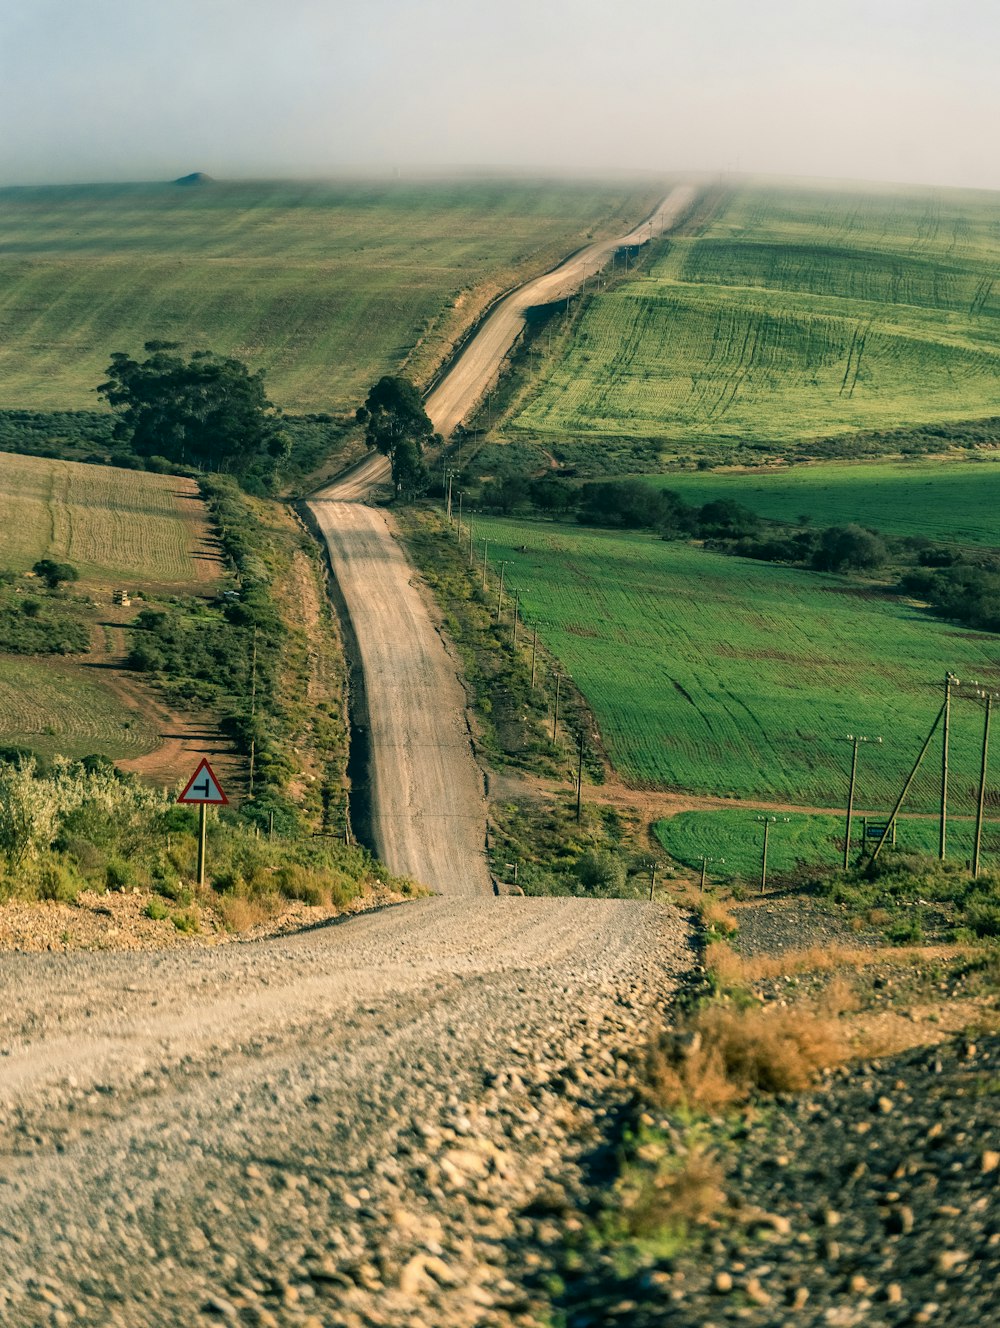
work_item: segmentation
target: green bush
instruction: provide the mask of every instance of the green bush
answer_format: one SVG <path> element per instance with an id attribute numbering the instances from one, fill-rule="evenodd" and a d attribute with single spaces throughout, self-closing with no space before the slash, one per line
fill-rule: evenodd
<path id="1" fill-rule="evenodd" d="M 165 920 L 169 915 L 169 911 L 160 898 L 154 896 L 147 903 L 144 909 L 144 914 L 146 917 L 156 921 Z"/>

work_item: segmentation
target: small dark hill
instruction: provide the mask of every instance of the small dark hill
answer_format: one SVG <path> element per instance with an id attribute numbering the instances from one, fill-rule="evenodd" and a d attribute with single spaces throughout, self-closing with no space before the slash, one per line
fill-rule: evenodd
<path id="1" fill-rule="evenodd" d="M 213 177 L 201 172 L 195 172 L 174 180 L 173 183 L 186 186 L 206 184 L 213 182 Z"/>

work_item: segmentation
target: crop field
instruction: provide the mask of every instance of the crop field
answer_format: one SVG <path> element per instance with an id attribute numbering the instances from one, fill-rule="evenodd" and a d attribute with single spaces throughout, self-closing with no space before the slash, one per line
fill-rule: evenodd
<path id="1" fill-rule="evenodd" d="M 963 545 L 1000 546 L 1000 457 L 985 460 L 981 457 L 969 462 L 928 461 L 803 464 L 780 469 L 731 472 L 675 472 L 654 478 L 656 487 L 676 490 L 691 506 L 721 499 L 734 499 L 761 516 L 793 524 L 806 516 L 816 528 L 855 522 L 896 536 L 922 536 Z"/>
<path id="2" fill-rule="evenodd" d="M 656 187 L 507 181 L 394 183 L 238 183 L 0 189 L 0 408 L 92 409 L 112 350 L 139 353 L 145 340 L 165 339 L 240 357 L 266 372 L 269 393 L 278 405 L 297 412 L 354 410 L 377 375 L 405 370 L 419 381 L 433 370 L 443 351 L 486 300 L 527 272 L 542 270 L 586 239 L 640 219 L 662 195 Z"/>
<path id="3" fill-rule="evenodd" d="M 23 572 L 43 557 L 72 563 L 86 580 L 137 587 L 144 584 L 191 589 L 216 575 L 217 563 L 205 544 L 208 532 L 196 485 L 188 479 L 86 464 L 0 453 L 0 568 Z"/>
<path id="4" fill-rule="evenodd" d="M 113 758 L 136 757 L 154 750 L 160 742 L 156 730 L 140 714 L 125 710 L 113 692 L 88 677 L 86 667 L 60 662 L 0 656 L 0 745 L 27 747 L 49 756 L 59 754 L 77 758 L 97 752 Z"/>
<path id="5" fill-rule="evenodd" d="M 1000 364 L 1000 195 L 965 191 L 840 193 L 822 189 L 749 187 L 736 192 L 702 234 L 663 242 L 647 273 L 591 297 L 560 354 L 549 359 L 506 433 L 511 437 L 648 438 L 662 441 L 664 456 L 687 452 L 691 445 L 742 443 L 776 451 L 812 438 L 994 416 Z"/>
<path id="6" fill-rule="evenodd" d="M 845 804 L 850 752 L 846 734 L 884 735 L 884 744 L 864 750 L 859 773 L 858 806 L 890 806 L 938 710 L 945 671 L 1000 684 L 1000 637 L 960 629 L 837 577 L 737 559 L 641 534 L 624 534 L 539 523 L 476 517 L 476 536 L 488 538 L 490 560 L 506 559 L 506 582 L 520 593 L 523 612 L 588 699 L 615 767 L 632 782 L 745 798 L 771 798 L 804 807 L 827 808 Z M 951 759 L 954 811 L 970 810 L 977 787 L 981 713 L 974 701 L 954 705 Z M 906 808 L 923 812 L 934 807 L 941 748 L 936 737 Z"/>
<path id="7" fill-rule="evenodd" d="M 759 879 L 764 827 L 751 810 L 729 810 L 686 812 L 656 823 L 655 834 L 671 857 L 698 871 L 704 856 L 712 860 L 707 863 L 708 877 Z M 803 865 L 840 866 L 842 862 L 846 816 L 793 813 L 782 815 L 770 826 L 768 849 L 768 874 L 781 875 Z M 938 850 L 938 822 L 932 818 L 910 819 L 900 817 L 897 823 L 897 849 L 936 855 Z M 960 862 L 971 858 L 974 840 L 974 821 L 951 819 L 948 824 L 948 855 Z M 985 822 L 981 849 L 983 865 L 992 867 L 1000 855 L 1000 824 Z M 857 815 L 852 826 L 852 861 L 861 849 L 864 819 Z"/>

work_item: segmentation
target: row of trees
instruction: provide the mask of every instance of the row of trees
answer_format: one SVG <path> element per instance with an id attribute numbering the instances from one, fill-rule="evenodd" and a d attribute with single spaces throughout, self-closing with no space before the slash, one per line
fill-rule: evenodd
<path id="1" fill-rule="evenodd" d="M 288 456 L 292 445 L 278 409 L 266 396 L 263 371 L 251 373 L 240 360 L 198 350 L 185 359 L 177 342 L 151 341 L 145 343 L 146 359 L 139 360 L 122 352 L 113 353 L 107 379 L 96 389 L 117 415 L 112 434 L 140 457 L 239 476 L 269 463 L 272 469 Z M 389 458 L 394 486 L 399 496 L 411 497 L 425 490 L 428 479 L 422 453 L 429 442 L 438 441 L 417 389 L 404 377 L 385 375 L 373 386 L 355 418 L 365 427 L 366 443 Z"/>

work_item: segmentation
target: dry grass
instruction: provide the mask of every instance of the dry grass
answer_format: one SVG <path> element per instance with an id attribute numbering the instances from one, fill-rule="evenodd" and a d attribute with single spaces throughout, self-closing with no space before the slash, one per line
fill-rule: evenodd
<path id="1" fill-rule="evenodd" d="M 273 907 L 268 907 L 266 901 L 235 895 L 222 895 L 212 902 L 227 932 L 243 933 L 268 921 L 273 915 L 275 911 Z"/>
<path id="2" fill-rule="evenodd" d="M 650 1095 L 656 1105 L 715 1113 L 747 1101 L 752 1095 L 804 1091 L 815 1082 L 820 1072 L 846 1062 L 853 1055 L 846 1031 L 837 1017 L 808 1010 L 774 1006 L 738 1010 L 725 1005 L 712 1005 L 695 1014 L 683 1036 L 660 1039 L 648 1055 L 646 1072 Z"/>
<path id="3" fill-rule="evenodd" d="M 874 964 L 888 964 L 914 968 L 927 961 L 941 962 L 977 954 L 975 947 L 964 945 L 940 945 L 923 949 L 911 946 L 857 947 L 833 944 L 786 951 L 780 954 L 744 958 L 738 955 L 724 941 L 712 941 L 705 948 L 705 966 L 720 986 L 731 988 L 794 975 L 861 969 Z"/>
<path id="4" fill-rule="evenodd" d="M 644 1169 L 636 1183 L 628 1172 L 624 1182 L 623 1211 L 631 1235 L 642 1237 L 668 1232 L 683 1236 L 693 1227 L 707 1225 L 713 1221 L 728 1201 L 723 1187 L 724 1171 L 716 1156 L 700 1146 L 693 1146 L 685 1154 L 660 1157 L 652 1173 Z"/>
<path id="5" fill-rule="evenodd" d="M 738 920 L 718 899 L 706 898 L 700 901 L 698 905 L 698 914 L 706 930 L 723 935 L 732 935 L 738 930 Z"/>

